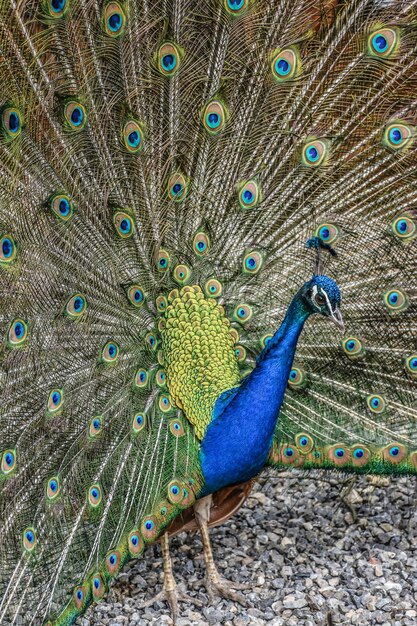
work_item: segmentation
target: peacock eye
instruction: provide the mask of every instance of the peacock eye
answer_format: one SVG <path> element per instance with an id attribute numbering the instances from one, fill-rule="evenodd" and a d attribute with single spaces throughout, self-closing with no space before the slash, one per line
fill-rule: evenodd
<path id="1" fill-rule="evenodd" d="M 58 217 L 64 221 L 68 221 L 72 217 L 73 213 L 73 205 L 72 201 L 68 195 L 60 193 L 55 193 L 49 200 L 49 206 L 55 214 Z"/>
<path id="2" fill-rule="evenodd" d="M 122 141 L 125 147 L 130 153 L 134 154 L 140 151 L 142 147 L 143 141 L 143 132 L 139 124 L 134 120 L 130 120 L 125 123 L 123 128 L 122 135 Z"/>
<path id="3" fill-rule="evenodd" d="M 407 215 L 400 215 L 394 219 L 391 225 L 394 233 L 397 237 L 403 240 L 407 240 L 412 238 L 416 235 L 417 227 L 415 223 L 412 218 Z"/>
<path id="4" fill-rule="evenodd" d="M 80 317 L 85 311 L 87 307 L 87 302 L 85 297 L 82 294 L 78 293 L 71 297 L 67 303 L 65 311 L 66 315 L 71 319 L 76 319 Z"/>
<path id="5" fill-rule="evenodd" d="M 6 265 L 12 262 L 16 255 L 16 246 L 14 240 L 11 235 L 3 235 L 0 240 L 0 264 L 4 264 Z"/>
<path id="6" fill-rule="evenodd" d="M 368 55 L 379 58 L 388 58 L 394 56 L 398 49 L 399 41 L 399 32 L 393 28 L 383 28 L 370 34 L 368 38 Z"/>
<path id="7" fill-rule="evenodd" d="M 315 302 L 320 306 L 323 306 L 326 302 L 326 298 L 321 294 L 317 294 L 315 298 Z"/>
<path id="8" fill-rule="evenodd" d="M 280 82 L 294 78 L 298 69 L 298 61 L 295 52 L 290 48 L 278 52 L 274 55 L 272 63 L 272 72 L 275 79 Z"/>
<path id="9" fill-rule="evenodd" d="M 198 231 L 194 237 L 193 242 L 193 252 L 199 256 L 202 256 L 208 253 L 210 249 L 211 244 L 210 239 L 208 235 L 202 231 Z"/>
<path id="10" fill-rule="evenodd" d="M 24 530 L 23 535 L 23 543 L 24 549 L 28 552 L 30 552 L 35 548 L 37 540 L 37 537 L 35 529 L 33 527 L 29 527 Z"/>
<path id="11" fill-rule="evenodd" d="M 218 100 L 214 100 L 207 105 L 204 111 L 203 118 L 203 122 L 206 129 L 209 134 L 215 135 L 219 133 L 224 127 L 226 123 L 226 110 L 222 102 Z"/>
<path id="12" fill-rule="evenodd" d="M 66 124 L 67 129 L 73 131 L 78 131 L 82 129 L 85 125 L 86 121 L 86 111 L 83 105 L 78 102 L 74 101 L 70 101 L 65 105 L 64 110 L 64 116 Z"/>
<path id="13" fill-rule="evenodd" d="M 131 304 L 136 307 L 140 307 L 144 303 L 145 297 L 144 291 L 139 285 L 133 284 L 128 288 L 127 293 L 128 298 Z"/>
<path id="14" fill-rule="evenodd" d="M 247 8 L 248 4 L 248 0 L 225 0 L 225 7 L 228 12 L 232 15 L 238 15 L 244 12 Z"/>
<path id="15" fill-rule="evenodd" d="M 411 143 L 413 136 L 413 128 L 407 124 L 401 122 L 389 124 L 385 129 L 383 139 L 383 143 L 388 147 L 396 151 L 401 150 Z"/>
<path id="16" fill-rule="evenodd" d="M 158 67 L 161 73 L 167 76 L 171 76 L 175 74 L 178 70 L 180 65 L 180 54 L 177 46 L 172 43 L 164 43 L 160 48 L 158 52 Z"/>
<path id="17" fill-rule="evenodd" d="M 26 323 L 21 319 L 15 319 L 11 324 L 9 329 L 8 338 L 8 345 L 12 348 L 20 346 L 24 343 L 27 338 L 28 332 L 28 328 Z"/>
<path id="18" fill-rule="evenodd" d="M 307 166 L 312 167 L 317 167 L 321 165 L 324 161 L 327 155 L 328 149 L 326 143 L 322 140 L 315 140 L 309 142 L 305 144 L 302 150 L 302 163 Z"/>
<path id="19" fill-rule="evenodd" d="M 168 195 L 170 199 L 176 202 L 181 202 L 185 199 L 187 192 L 188 182 L 184 176 L 179 173 L 175 173 L 169 178 L 168 185 Z"/>
<path id="20" fill-rule="evenodd" d="M 110 2 L 105 8 L 103 16 L 103 23 L 104 29 L 107 35 L 114 38 L 119 36 L 123 33 L 125 26 L 126 18 L 124 13 L 119 3 L 117 2 Z"/>
<path id="21" fill-rule="evenodd" d="M 116 342 L 110 341 L 106 343 L 101 352 L 101 358 L 102 362 L 109 364 L 116 362 L 118 358 L 120 350 L 119 346 Z"/>
<path id="22" fill-rule="evenodd" d="M 240 206 L 243 210 L 249 209 L 255 207 L 261 200 L 261 192 L 259 184 L 254 178 L 253 180 L 249 180 L 240 185 L 238 193 L 238 197 Z"/>
<path id="23" fill-rule="evenodd" d="M 8 107 L 4 109 L 3 108 L 1 120 L 4 135 L 6 140 L 10 141 L 14 139 L 21 133 L 22 129 L 22 117 L 19 110 L 13 107 Z"/>
<path id="24" fill-rule="evenodd" d="M 88 501 L 90 505 L 94 508 L 98 507 L 100 504 L 102 500 L 102 492 L 101 488 L 99 484 L 94 484 L 89 488 L 88 493 Z"/>
<path id="25" fill-rule="evenodd" d="M 62 17 L 66 12 L 67 11 L 69 2 L 66 0 L 49 0 L 48 6 L 50 15 L 55 18 Z"/>
<path id="26" fill-rule="evenodd" d="M 325 243 L 331 244 L 335 242 L 339 235 L 339 229 L 334 224 L 328 223 L 323 223 L 317 228 L 316 232 L 316 236 L 320 238 Z"/>
<path id="27" fill-rule="evenodd" d="M 113 219 L 114 225 L 117 233 L 120 237 L 125 239 L 131 237 L 134 232 L 134 222 L 132 218 L 129 214 L 122 210 L 119 210 L 115 212 Z"/>
<path id="28" fill-rule="evenodd" d="M 160 250 L 157 257 L 157 267 L 158 271 L 163 272 L 167 271 L 170 265 L 171 260 L 170 257 L 169 253 L 165 250 L 164 249 L 160 249 Z"/>

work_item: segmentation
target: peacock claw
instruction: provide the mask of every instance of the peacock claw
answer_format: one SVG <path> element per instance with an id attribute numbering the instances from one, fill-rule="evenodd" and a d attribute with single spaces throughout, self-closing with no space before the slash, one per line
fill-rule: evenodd
<path id="1" fill-rule="evenodd" d="M 202 607 L 203 603 L 199 600 L 178 589 L 176 585 L 172 588 L 168 589 L 164 588 L 154 597 L 142 603 L 139 607 L 139 609 L 143 609 L 153 605 L 155 602 L 167 602 L 170 608 L 173 624 L 176 624 L 176 622 L 179 617 L 179 607 L 178 602 L 181 601 L 193 604 L 198 607 Z"/>
<path id="2" fill-rule="evenodd" d="M 210 600 L 213 601 L 216 595 L 217 596 L 239 603 L 246 608 L 247 604 L 245 597 L 241 594 L 233 590 L 232 587 L 236 589 L 243 589 L 248 588 L 248 585 L 243 583 L 237 583 L 215 576 L 205 576 L 205 586 Z"/>

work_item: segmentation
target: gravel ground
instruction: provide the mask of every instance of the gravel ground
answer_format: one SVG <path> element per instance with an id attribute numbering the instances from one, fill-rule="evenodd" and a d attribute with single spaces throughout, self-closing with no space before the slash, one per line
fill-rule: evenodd
<path id="1" fill-rule="evenodd" d="M 211 606 L 202 583 L 204 567 L 199 536 L 182 534 L 171 541 L 174 572 L 179 587 L 204 602 L 202 609 L 182 602 L 179 626 L 195 626 L 210 625 L 239 626 L 269 624 L 275 626 L 323 626 L 350 625 L 417 626 L 417 541 L 416 482 L 414 478 L 388 479 L 359 477 L 350 482 L 351 491 L 343 501 L 342 496 L 349 486 L 344 477 L 315 473 L 314 477 L 287 473 L 263 477 L 242 509 L 224 525 L 210 531 L 216 560 L 221 574 L 234 581 L 249 582 L 250 588 L 245 592 L 248 608 L 218 598 Z M 112 589 L 107 602 L 93 608 L 81 622 L 81 626 L 145 626 L 149 624 L 173 624 L 165 602 L 146 609 L 139 609 L 141 603 L 158 592 L 162 584 L 162 564 L 159 545 L 149 549 L 143 558 L 127 566 Z"/>

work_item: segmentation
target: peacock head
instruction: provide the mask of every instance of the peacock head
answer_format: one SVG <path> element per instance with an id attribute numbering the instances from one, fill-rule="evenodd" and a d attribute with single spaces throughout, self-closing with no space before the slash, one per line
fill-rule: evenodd
<path id="1" fill-rule="evenodd" d="M 335 281 L 327 276 L 323 275 L 314 275 L 312 279 L 304 285 L 302 292 L 302 296 L 306 303 L 312 313 L 319 313 L 327 317 L 339 327 L 343 332 L 344 326 L 343 319 L 340 311 L 341 295 L 339 288 Z"/>

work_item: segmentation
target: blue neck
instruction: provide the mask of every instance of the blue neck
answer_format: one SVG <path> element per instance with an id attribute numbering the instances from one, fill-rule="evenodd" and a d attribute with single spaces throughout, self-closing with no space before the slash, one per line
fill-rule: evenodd
<path id="1" fill-rule="evenodd" d="M 284 395 L 298 340 L 304 324 L 310 312 L 298 291 L 292 302 L 280 327 L 258 358 L 256 368 L 243 381 L 239 387 L 224 393 L 219 397 L 214 408 L 212 421 L 208 427 L 201 445 L 200 455 L 205 482 L 204 494 L 211 493 L 224 486 L 248 480 L 256 475 L 264 466 L 272 443 L 272 439 Z"/>

